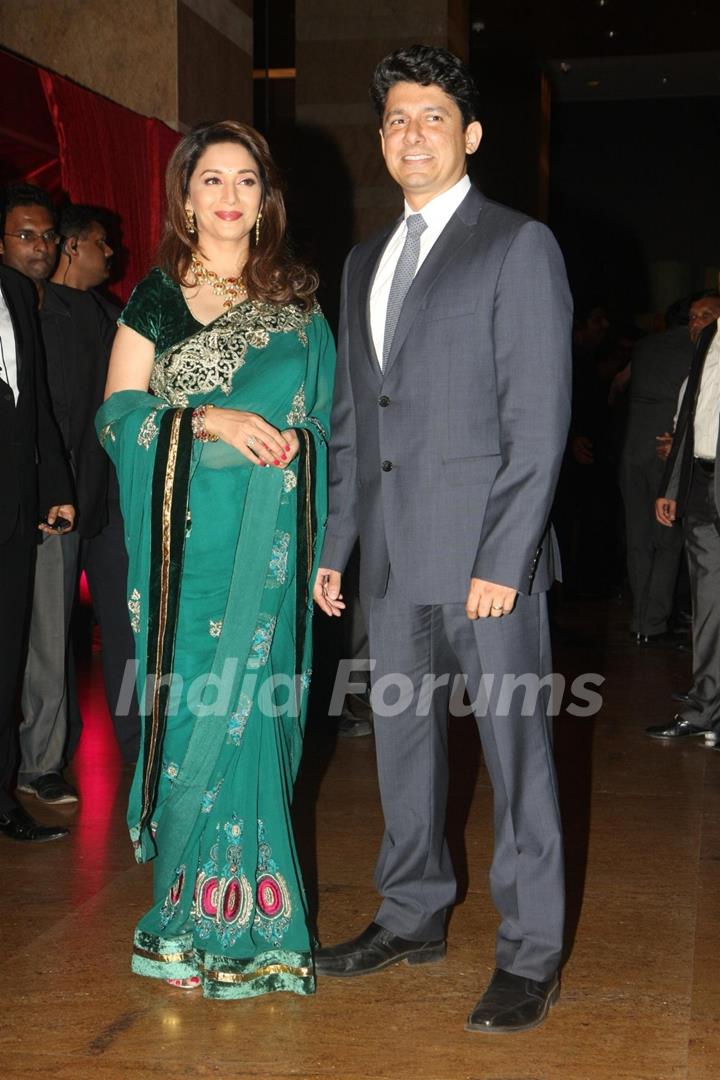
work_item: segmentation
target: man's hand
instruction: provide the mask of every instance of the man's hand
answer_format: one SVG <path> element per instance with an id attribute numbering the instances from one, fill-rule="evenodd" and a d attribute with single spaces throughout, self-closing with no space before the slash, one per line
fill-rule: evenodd
<path id="1" fill-rule="evenodd" d="M 345 606 L 341 591 L 341 573 L 331 569 L 319 568 L 313 591 L 313 600 L 327 616 L 340 616 Z"/>
<path id="2" fill-rule="evenodd" d="M 497 618 L 512 612 L 518 591 L 509 587 L 475 578 L 471 578 L 470 587 L 465 607 L 468 618 L 473 620 L 490 616 Z"/>
<path id="3" fill-rule="evenodd" d="M 655 437 L 656 445 L 656 455 L 662 460 L 667 460 L 671 452 L 673 441 L 673 435 L 668 432 L 664 432 L 663 434 Z"/>
<path id="4" fill-rule="evenodd" d="M 576 462 L 581 465 L 588 465 L 594 463 L 593 443 L 589 437 L 581 435 L 576 435 L 571 438 L 570 445 L 571 455 Z"/>
<path id="5" fill-rule="evenodd" d="M 74 526 L 75 514 L 75 507 L 70 504 L 59 504 L 51 507 L 48 511 L 46 517 L 47 524 L 44 522 L 39 523 L 38 527 L 40 531 L 52 535 L 61 535 L 70 532 Z M 69 524 L 59 529 L 52 527 L 58 518 L 66 520 Z"/>
<path id="6" fill-rule="evenodd" d="M 676 500 L 662 498 L 658 498 L 655 503 L 656 519 L 662 525 L 669 527 L 673 526 L 676 520 L 677 504 Z"/>

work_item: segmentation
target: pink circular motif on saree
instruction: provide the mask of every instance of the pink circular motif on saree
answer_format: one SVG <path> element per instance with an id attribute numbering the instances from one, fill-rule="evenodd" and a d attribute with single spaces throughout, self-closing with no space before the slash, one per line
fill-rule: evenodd
<path id="1" fill-rule="evenodd" d="M 203 914 L 211 918 L 217 916 L 218 906 L 218 877 L 211 877 L 204 882 L 200 893 L 200 907 Z"/>
<path id="2" fill-rule="evenodd" d="M 224 892 L 223 899 L 223 917 L 226 922 L 231 922 L 236 916 L 240 907 L 242 894 L 240 884 L 237 878 L 231 878 Z"/>
<path id="3" fill-rule="evenodd" d="M 257 887 L 257 903 L 264 915 L 270 918 L 274 918 L 282 912 L 283 906 L 283 892 L 279 883 L 272 875 L 266 874 L 259 881 Z"/>

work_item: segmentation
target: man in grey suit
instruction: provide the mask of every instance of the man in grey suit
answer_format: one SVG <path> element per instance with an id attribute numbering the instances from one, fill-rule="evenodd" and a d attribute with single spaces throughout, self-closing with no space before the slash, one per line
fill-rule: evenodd
<path id="1" fill-rule="evenodd" d="M 495 974 L 468 1021 L 470 1031 L 518 1031 L 540 1024 L 557 997 L 564 914 L 562 839 L 545 691 L 502 702 L 501 682 L 509 674 L 537 682 L 551 671 L 545 595 L 554 578 L 554 543 L 547 523 L 569 423 L 571 305 L 562 258 L 547 228 L 484 198 L 466 176 L 466 156 L 476 151 L 481 138 L 475 82 L 459 60 L 443 49 L 417 45 L 388 56 L 376 69 L 372 90 L 386 166 L 405 196 L 405 216 L 384 234 L 357 246 L 348 257 L 343 277 L 338 369 L 332 422 L 329 523 L 313 595 L 328 616 L 342 612 L 341 574 L 357 537 L 361 543 L 360 595 L 368 622 L 378 765 L 385 829 L 375 880 L 383 899 L 375 919 L 358 938 L 316 953 L 316 972 L 336 976 L 364 975 L 401 960 L 418 965 L 444 956 L 446 919 L 456 897 L 456 883 L 445 837 L 449 681 L 462 672 L 475 709 L 486 764 L 494 789 L 495 850 L 490 877 L 492 895 L 501 917 Z M 393 681 L 401 692 L 386 703 L 383 695 Z"/>

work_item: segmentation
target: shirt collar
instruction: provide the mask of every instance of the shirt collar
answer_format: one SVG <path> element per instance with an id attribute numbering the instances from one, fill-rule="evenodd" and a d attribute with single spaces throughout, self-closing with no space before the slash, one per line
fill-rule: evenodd
<path id="1" fill-rule="evenodd" d="M 431 200 L 419 211 L 415 211 L 405 201 L 404 214 L 405 219 L 409 216 L 420 212 L 430 230 L 438 226 L 443 227 L 461 204 L 471 187 L 470 178 L 466 173 L 456 184 Z"/>

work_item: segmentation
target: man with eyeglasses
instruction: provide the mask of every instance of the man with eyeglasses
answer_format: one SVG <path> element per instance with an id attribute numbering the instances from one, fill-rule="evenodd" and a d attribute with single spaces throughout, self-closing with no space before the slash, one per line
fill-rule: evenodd
<path id="1" fill-rule="evenodd" d="M 16 184 L 6 188 L 0 248 L 3 263 L 28 277 L 36 286 L 52 407 L 73 472 L 77 494 L 77 526 L 70 534 L 45 536 L 38 550 L 29 641 L 21 704 L 19 791 L 33 795 L 47 804 L 73 804 L 79 799 L 76 791 L 62 774 L 68 759 L 69 699 L 68 683 L 74 683 L 68 640 L 77 581 L 80 540 L 98 534 L 107 522 L 107 460 L 94 436 L 93 417 L 102 398 L 112 327 L 92 296 L 48 281 L 57 263 L 58 236 L 53 206 L 46 192 L 32 184 Z"/>

